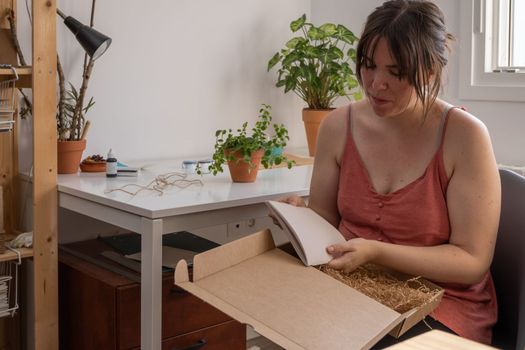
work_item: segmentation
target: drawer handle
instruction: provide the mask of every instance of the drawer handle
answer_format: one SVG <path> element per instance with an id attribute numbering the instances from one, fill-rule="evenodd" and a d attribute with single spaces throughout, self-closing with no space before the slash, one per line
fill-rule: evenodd
<path id="1" fill-rule="evenodd" d="M 172 287 L 170 290 L 170 294 L 174 294 L 178 295 L 187 294 L 188 292 L 181 288 L 177 287 Z"/>
<path id="2" fill-rule="evenodd" d="M 201 339 L 194 344 L 189 346 L 182 349 L 177 348 L 173 348 L 170 350 L 197 350 L 205 346 L 207 343 L 205 339 Z"/>

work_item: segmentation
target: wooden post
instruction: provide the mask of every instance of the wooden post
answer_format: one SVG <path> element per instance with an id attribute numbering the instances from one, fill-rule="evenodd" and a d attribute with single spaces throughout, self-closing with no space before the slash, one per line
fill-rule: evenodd
<path id="1" fill-rule="evenodd" d="M 15 157 L 14 150 L 17 146 L 16 143 L 15 130 L 0 133 L 0 184 L 3 188 L 4 194 L 4 227 L 6 234 L 11 235 L 15 228 L 16 217 L 15 213 L 16 205 L 16 200 L 15 181 L 14 181 L 17 170 L 15 167 Z M 0 63 L 7 63 L 17 66 L 17 58 L 15 50 L 11 43 L 9 31 L 9 23 L 7 19 L 8 10 L 12 9 L 15 10 L 16 1 L 10 0 L 0 0 Z"/>
<path id="2" fill-rule="evenodd" d="M 34 271 L 35 325 L 35 350 L 58 349 L 58 297 L 57 220 L 57 192 L 56 185 L 57 175 L 56 168 L 57 164 L 56 147 L 56 123 L 55 119 L 56 105 L 56 0 L 33 0 L 33 51 L 33 143 L 34 165 L 33 196 L 34 204 L 33 211 L 34 215 L 33 230 Z"/>

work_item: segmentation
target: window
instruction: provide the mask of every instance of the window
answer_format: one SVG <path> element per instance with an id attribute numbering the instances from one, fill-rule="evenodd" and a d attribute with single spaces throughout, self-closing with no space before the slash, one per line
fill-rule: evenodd
<path id="1" fill-rule="evenodd" d="M 471 1 L 461 1 L 462 24 L 460 46 L 461 51 L 460 90 L 460 97 L 464 99 L 494 100 L 507 101 L 525 101 L 525 20 L 525 0 L 473 0 Z"/>
<path id="2" fill-rule="evenodd" d="M 493 71 L 523 72 L 525 68 L 525 41 L 524 37 L 525 31 L 525 25 L 523 21 L 525 17 L 525 0 L 494 0 L 494 5 L 493 25 L 492 36 L 494 40 L 492 47 L 493 53 Z M 522 18 L 521 22 L 518 18 Z"/>

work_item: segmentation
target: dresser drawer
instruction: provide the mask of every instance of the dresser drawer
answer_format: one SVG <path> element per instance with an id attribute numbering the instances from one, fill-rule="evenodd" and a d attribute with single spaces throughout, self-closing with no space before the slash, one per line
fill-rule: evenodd
<path id="1" fill-rule="evenodd" d="M 171 338 L 163 340 L 162 345 L 162 350 L 246 350 L 246 331 L 245 326 L 235 321 L 230 321 L 221 324 Z M 132 350 L 137 350 L 141 347 L 137 347 Z"/>
<path id="2" fill-rule="evenodd" d="M 60 349 L 69 350 L 125 350 L 140 347 L 140 284 L 122 276 L 66 253 L 60 251 L 59 258 L 59 323 Z M 227 330 L 242 328 L 242 332 L 237 332 L 234 336 L 245 340 L 245 327 L 213 307 L 174 285 L 172 272 L 163 276 L 162 297 L 162 340 L 173 339 L 178 336 L 228 323 Z M 229 325 L 231 320 L 237 326 Z M 211 330 L 207 332 L 213 335 L 215 331 Z"/>
<path id="3" fill-rule="evenodd" d="M 173 277 L 163 280 L 162 301 L 163 308 L 162 313 L 162 339 L 173 337 L 211 326 L 231 320 L 230 317 L 192 295 L 177 287 L 173 283 Z M 140 286 L 137 284 L 134 285 L 118 288 L 117 293 L 117 325 L 119 344 L 119 349 L 126 349 L 140 345 Z"/>

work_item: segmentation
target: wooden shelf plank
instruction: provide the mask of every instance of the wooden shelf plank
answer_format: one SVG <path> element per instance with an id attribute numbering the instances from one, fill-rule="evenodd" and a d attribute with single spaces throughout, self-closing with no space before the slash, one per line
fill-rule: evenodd
<path id="1" fill-rule="evenodd" d="M 19 76 L 19 80 L 16 82 L 17 87 L 24 88 L 31 88 L 32 84 L 32 67 L 24 66 L 26 67 L 15 67 L 16 71 Z M 6 80 L 13 77 L 13 71 L 9 68 L 0 68 L 0 81 Z"/>
<path id="2" fill-rule="evenodd" d="M 0 254 L 0 262 L 13 261 L 17 259 L 18 258 L 16 253 L 10 250 L 6 250 L 5 254 Z M 31 248 L 21 248 L 17 250 L 19 250 L 22 258 L 28 258 L 33 256 L 33 249 Z"/>

